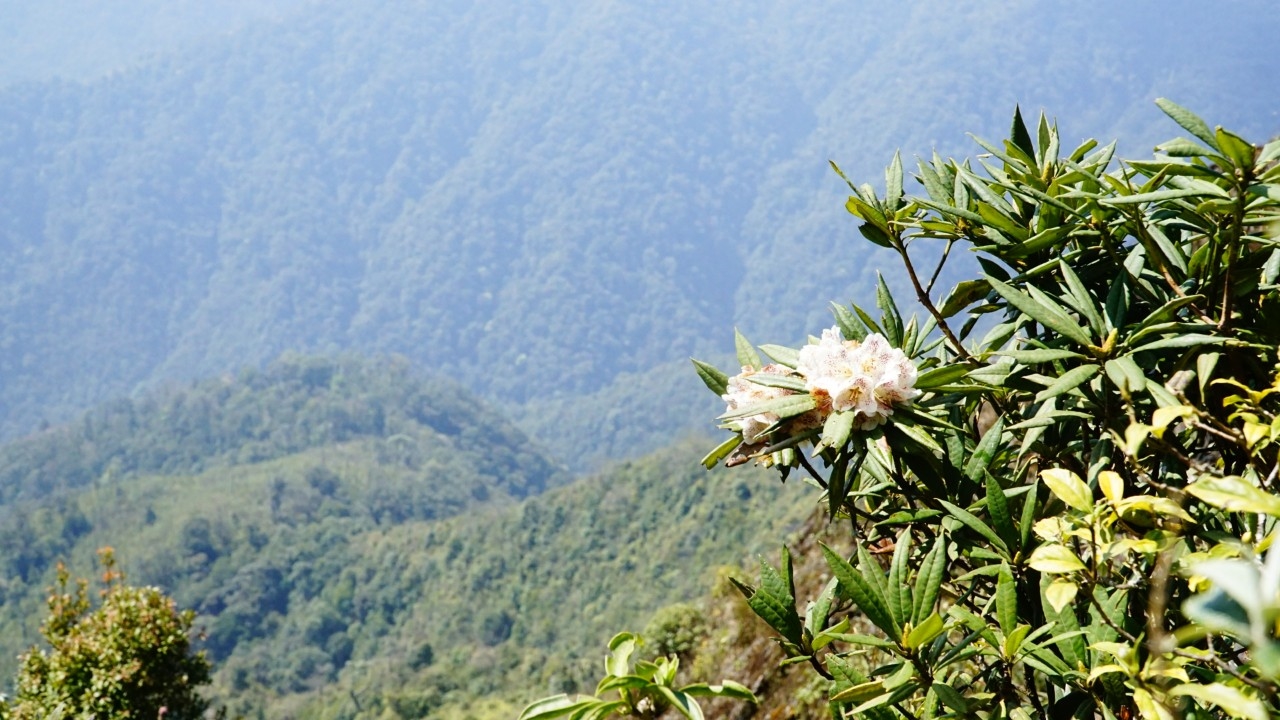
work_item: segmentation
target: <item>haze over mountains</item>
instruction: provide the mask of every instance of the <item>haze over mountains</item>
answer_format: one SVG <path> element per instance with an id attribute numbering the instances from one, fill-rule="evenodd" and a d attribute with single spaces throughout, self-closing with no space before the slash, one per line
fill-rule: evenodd
<path id="1" fill-rule="evenodd" d="M 841 210 L 841 184 L 825 163 L 834 158 L 855 180 L 876 179 L 893 152 L 972 154 L 963 131 L 999 136 L 1015 103 L 1060 117 L 1066 139 L 1121 136 L 1136 153 L 1177 132 L 1150 103 L 1165 94 L 1218 122 L 1260 138 L 1280 129 L 1275 78 L 1265 51 L 1280 21 L 1264 2 L 1073 4 L 919 2 L 912 4 L 738 2 L 686 3 L 400 2 L 228 4 L 214 20 L 164 22 L 160 8 L 131 26 L 143 53 L 94 51 L 95 28 L 72 22 L 48 42 L 117 69 L 99 77 L 83 59 L 40 73 L 41 53 L 19 53 L 0 79 L 0 242 L 0 429 L 9 437 L 166 378 L 203 377 L 270 360 L 286 350 L 401 353 L 423 368 L 456 378 L 514 414 L 567 458 L 599 453 L 595 442 L 557 437 L 544 423 L 576 402 L 638 435 L 612 446 L 639 452 L 690 424 L 697 381 L 673 391 L 661 366 L 724 349 L 733 324 L 762 341 L 794 342 L 824 325 L 827 299 L 866 299 L 881 257 L 850 241 L 855 226 Z M 49 32 L 55 7 L 83 16 L 85 3 L 18 4 L 18 28 Z M 674 409 L 628 414 L 629 398 L 676 398 Z M 81 81 L 15 81 L 58 73 Z"/>

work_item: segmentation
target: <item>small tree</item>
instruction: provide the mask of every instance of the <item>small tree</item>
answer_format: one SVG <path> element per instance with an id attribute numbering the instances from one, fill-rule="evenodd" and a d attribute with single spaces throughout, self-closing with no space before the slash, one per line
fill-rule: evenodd
<path id="1" fill-rule="evenodd" d="M 110 547 L 99 552 L 103 573 L 100 606 L 93 610 L 86 580 L 79 580 L 69 589 L 69 571 L 60 563 L 57 570 L 57 583 L 49 598 L 50 615 L 40 630 L 51 647 L 47 650 L 34 648 L 21 658 L 14 704 L 7 709 L 7 717 L 16 720 L 34 720 L 55 717 L 78 720 L 82 718 L 153 720 L 193 720 L 201 717 L 208 705 L 195 690 L 210 679 L 210 664 L 202 652 L 192 653 L 190 635 L 194 612 L 176 610 L 175 603 L 157 588 L 127 586 Z"/>
<path id="2" fill-rule="evenodd" d="M 1191 136 L 1163 143 L 1155 159 L 1114 163 L 1114 146 L 1088 142 L 1064 154 L 1056 127 L 1041 117 L 1034 136 L 1016 111 L 1009 137 L 972 163 L 934 158 L 917 164 L 923 195 L 907 195 L 899 157 L 886 170 L 884 192 L 850 182 L 849 209 L 866 240 L 896 252 L 924 316 L 905 319 L 883 279 L 877 290 L 878 317 L 860 307 L 834 306 L 836 325 L 800 349 L 736 341 L 741 372 L 731 376 L 695 360 L 702 381 L 728 403 L 720 422 L 732 435 L 703 460 L 708 467 L 757 461 L 817 487 L 832 520 L 848 524 L 858 551 L 850 558 L 824 547 L 831 580 L 801 608 L 787 550 L 778 569 L 763 562 L 759 585 L 738 584 L 752 609 L 776 631 L 789 664 L 803 664 L 826 680 L 833 718 L 1209 718 L 1226 716 L 1259 720 L 1280 715 L 1280 549 L 1269 549 L 1280 533 L 1280 391 L 1275 371 L 1280 334 L 1280 139 L 1259 147 L 1165 99 L 1159 107 Z M 934 285 L 957 248 L 973 251 L 982 272 L 940 295 Z M 937 265 L 922 273 L 920 248 L 932 245 Z"/>

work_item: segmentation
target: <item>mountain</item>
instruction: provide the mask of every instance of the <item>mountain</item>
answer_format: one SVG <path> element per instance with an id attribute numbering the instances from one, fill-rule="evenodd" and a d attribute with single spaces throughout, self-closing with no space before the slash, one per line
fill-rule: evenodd
<path id="1" fill-rule="evenodd" d="M 197 613 L 206 648 L 217 665 L 214 699 L 249 717 L 344 718 L 417 717 L 428 710 L 474 717 L 485 712 L 506 712 L 547 687 L 585 686 L 596 671 L 598 648 L 620 626 L 640 626 L 662 606 L 693 599 L 709 585 L 718 567 L 764 548 L 801 518 L 810 501 L 761 473 L 706 473 L 697 461 L 708 442 L 693 440 L 574 483 L 534 443 L 478 400 L 452 383 L 420 378 L 397 359 L 290 357 L 258 370 L 160 391 L 94 408 L 79 420 L 0 447 L 0 677 L 12 677 L 17 654 L 35 642 L 55 562 L 63 558 L 78 575 L 91 572 L 96 548 L 112 545 L 134 584 L 154 584 Z"/>
<path id="2" fill-rule="evenodd" d="M 795 342 L 827 324 L 827 299 L 867 301 L 878 268 L 903 291 L 887 251 L 849 253 L 855 226 L 842 210 L 844 186 L 825 164 L 834 159 L 857 181 L 875 180 L 897 146 L 907 154 L 972 154 L 965 130 L 997 137 L 1015 105 L 1061 117 L 1065 139 L 1120 136 L 1136 152 L 1179 132 L 1150 103 L 1163 94 L 1254 138 L 1277 132 L 1277 78 L 1264 57 L 1280 17 L 1259 0 L 1204 7 L 1189 1 L 1055 5 L 924 0 L 912 4 L 740 2 L 676 3 L 437 2 L 390 0 L 372 5 L 329 2 L 271 4 L 260 13 L 235 4 L 188 43 L 147 42 L 148 54 L 125 57 L 79 42 L 77 51 L 117 70 L 81 81 L 20 82 L 0 89 L 0 433 L 11 438 L 64 419 L 104 399 L 272 360 L 285 351 L 397 353 L 486 397 L 566 458 L 599 458 L 601 445 L 639 455 L 697 424 L 707 408 L 659 386 L 686 357 L 725 349 L 734 324 L 759 342 Z M 568 416 L 589 427 L 652 425 L 640 438 L 562 433 L 558 419 Z M 60 0 L 41 4 L 46 18 L 87 4 Z M 38 55 L 26 54 L 23 77 L 38 78 Z M 655 425 L 652 398 L 671 397 Z M 27 13 L 24 28 L 58 27 Z M 72 22 L 57 47 L 85 34 Z"/>

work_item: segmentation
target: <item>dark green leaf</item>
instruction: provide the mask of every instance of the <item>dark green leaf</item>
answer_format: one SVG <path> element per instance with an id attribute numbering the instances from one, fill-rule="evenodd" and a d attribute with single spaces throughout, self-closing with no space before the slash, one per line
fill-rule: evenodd
<path id="1" fill-rule="evenodd" d="M 1089 338 L 1082 328 L 1069 319 L 1065 311 L 1058 307 L 1051 307 L 1014 288 L 987 275 L 987 280 L 998 294 L 1016 308 L 1041 324 L 1060 333 L 1082 345 L 1087 346 L 1091 344 Z"/>
<path id="2" fill-rule="evenodd" d="M 933 546 L 922 562 L 917 577 L 913 595 L 912 622 L 917 623 L 933 611 L 945 573 L 947 563 L 945 535 L 939 534 Z"/>
<path id="3" fill-rule="evenodd" d="M 945 500 L 938 499 L 938 502 L 946 508 L 948 512 L 962 523 L 980 534 L 991 542 L 1004 558 L 1009 558 L 1009 551 L 1008 547 L 995 531 L 971 513 Z"/>
<path id="4" fill-rule="evenodd" d="M 691 358 L 691 361 L 694 365 L 697 373 L 707 387 L 719 397 L 727 393 L 728 376 L 712 365 Z"/>
<path id="5" fill-rule="evenodd" d="M 998 622 L 1004 635 L 1009 636 L 1017 625 L 1017 587 L 1008 565 L 1003 563 L 997 576 L 996 601 Z"/>
<path id="6" fill-rule="evenodd" d="M 870 621 L 896 641 L 900 636 L 900 630 L 896 629 L 889 612 L 880 594 L 873 589 L 861 573 L 856 570 L 845 560 L 822 543 L 822 551 L 833 574 L 838 579 L 840 589 L 846 598 L 854 602 Z"/>
<path id="7" fill-rule="evenodd" d="M 740 434 L 735 433 L 734 435 L 727 439 L 706 455 L 701 462 L 704 467 L 711 469 L 715 466 L 741 444 L 742 438 Z"/>
<path id="8" fill-rule="evenodd" d="M 771 399 L 729 412 L 723 414 L 717 418 L 723 420 L 732 420 L 765 413 L 775 413 L 781 418 L 790 417 L 804 413 L 816 407 L 816 400 L 808 394 L 796 394 Z"/>
<path id="9" fill-rule="evenodd" d="M 1036 395 L 1035 401 L 1040 402 L 1069 392 L 1089 380 L 1101 370 L 1100 365 L 1088 364 L 1071 369 L 1055 380 L 1053 384 Z"/>

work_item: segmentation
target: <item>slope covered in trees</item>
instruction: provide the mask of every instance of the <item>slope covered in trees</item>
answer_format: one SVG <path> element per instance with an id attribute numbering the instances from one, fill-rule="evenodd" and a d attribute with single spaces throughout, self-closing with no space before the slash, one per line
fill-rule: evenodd
<path id="1" fill-rule="evenodd" d="M 823 167 L 830 157 L 861 178 L 895 146 L 955 151 L 962 126 L 994 137 L 1013 102 L 1073 118 L 1068 137 L 1122 135 L 1136 147 L 1158 140 L 1148 99 L 1166 94 L 1257 136 L 1275 130 L 1275 76 L 1257 52 L 1276 31 L 1277 16 L 1259 1 L 1206 10 L 1191 2 L 1058 7 L 937 1 L 869 8 L 831 1 L 805 5 L 758 0 L 712 4 L 423 3 L 399 0 L 370 7 L 322 2 L 85 84 L 17 84 L 0 91 L 0 317 L 0 428 L 8 437 L 165 378 L 203 377 L 277 357 L 283 350 L 399 352 L 509 407 L 528 403 L 557 410 L 524 413 L 524 428 L 551 439 L 559 411 L 582 394 L 620 398 L 622 404 L 588 403 L 596 412 L 643 420 L 632 401 L 650 392 L 633 374 L 707 350 L 708 340 L 730 325 L 784 342 L 821 326 L 813 297 L 867 299 L 881 253 L 859 250 L 859 262 L 814 266 L 814 258 L 848 256 L 850 228 L 839 212 L 840 182 Z M 1197 52 L 1186 54 L 1164 39 L 1194 17 Z M 562 454 L 580 458 L 615 439 L 577 436 Z M 1225 105 L 1233 81 L 1254 88 Z M 686 427 L 696 410 L 669 408 Z"/>
<path id="2" fill-rule="evenodd" d="M 533 443 L 479 401 L 451 384 L 418 379 L 401 362 L 293 357 L 256 371 L 111 403 L 75 422 L 0 448 L 0 491 L 5 499 L 0 530 L 0 677 L 12 677 L 16 655 L 35 642 L 55 561 L 65 557 L 73 572 L 87 572 L 98 547 L 112 545 L 134 584 L 157 584 L 182 607 L 196 609 L 215 668 L 213 699 L 251 717 L 410 717 L 430 709 L 474 717 L 483 712 L 514 713 L 517 701 L 545 686 L 577 687 L 594 671 L 596 647 L 615 625 L 642 625 L 656 609 L 702 593 L 718 566 L 763 548 L 746 527 L 768 527 L 779 534 L 803 512 L 798 495 L 759 477 L 708 477 L 698 465 L 698 441 L 564 487 L 565 476 Z"/>

